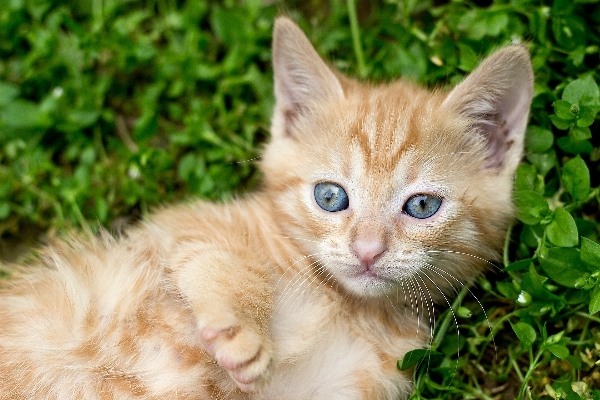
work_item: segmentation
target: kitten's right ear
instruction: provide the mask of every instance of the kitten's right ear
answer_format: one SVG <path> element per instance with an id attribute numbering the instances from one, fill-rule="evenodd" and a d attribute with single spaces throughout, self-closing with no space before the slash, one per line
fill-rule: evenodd
<path id="1" fill-rule="evenodd" d="M 286 17 L 279 17 L 275 22 L 273 38 L 273 60 L 276 104 L 273 120 L 273 134 L 280 134 L 293 135 L 294 122 L 299 118 L 310 115 L 311 111 L 324 102 L 338 98 L 343 98 L 344 94 L 339 80 L 318 54 L 302 31 L 293 21 Z"/>

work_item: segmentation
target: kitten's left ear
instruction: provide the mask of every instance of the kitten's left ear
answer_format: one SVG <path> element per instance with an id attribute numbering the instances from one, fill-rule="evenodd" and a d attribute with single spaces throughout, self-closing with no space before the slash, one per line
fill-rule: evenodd
<path id="1" fill-rule="evenodd" d="M 344 97 L 343 89 L 337 77 L 318 54 L 302 31 L 293 21 L 286 17 L 279 17 L 275 22 L 273 37 L 273 60 L 276 104 L 274 113 L 272 134 L 282 133 L 292 135 L 294 124 L 298 118 L 310 116 L 311 112 L 325 102 L 339 99 Z"/>
<path id="2" fill-rule="evenodd" d="M 485 167 L 498 169 L 513 174 L 522 156 L 523 143 L 533 92 L 533 72 L 528 51 L 523 46 L 509 46 L 495 53 L 486 59 L 483 63 L 452 91 L 444 101 L 443 105 L 471 119 L 478 134 L 482 135 L 489 151 Z"/>

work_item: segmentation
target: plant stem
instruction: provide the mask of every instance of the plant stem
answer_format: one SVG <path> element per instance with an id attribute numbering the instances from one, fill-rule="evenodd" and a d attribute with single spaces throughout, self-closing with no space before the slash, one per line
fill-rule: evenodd
<path id="1" fill-rule="evenodd" d="M 587 313 L 583 312 L 576 312 L 575 314 L 582 317 L 586 318 L 592 321 L 594 321 L 600 323 L 600 318 L 592 316 Z"/>
<path id="2" fill-rule="evenodd" d="M 521 372 L 518 364 L 515 358 L 513 357 L 512 352 L 509 351 L 510 361 L 510 362 L 514 369 L 516 374 L 523 383 L 524 378 Z"/>
<path id="3" fill-rule="evenodd" d="M 519 399 L 522 399 L 524 394 L 527 387 L 527 383 L 531 378 L 532 373 L 536 369 L 538 362 L 542 355 L 544 351 L 543 349 L 540 349 L 532 363 L 531 363 L 522 383 L 519 394 Z"/>
<path id="4" fill-rule="evenodd" d="M 468 290 L 465 286 L 460 292 L 452 304 L 450 309 L 444 317 L 444 318 L 432 341 L 431 349 L 435 351 L 443 339 L 447 331 L 452 320 L 456 318 L 454 312 L 459 306 L 468 292 Z"/>
<path id="5" fill-rule="evenodd" d="M 480 388 L 476 388 L 468 385 L 462 385 L 463 390 L 475 396 L 475 398 L 486 400 L 493 400 L 493 398 L 484 393 Z"/>
<path id="6" fill-rule="evenodd" d="M 356 10 L 356 0 L 347 0 L 347 6 L 351 29 L 353 46 L 358 66 L 358 73 L 361 78 L 365 78 L 367 75 L 367 69 L 365 64 L 364 57 L 360 40 L 360 35 L 357 15 Z"/>
<path id="7" fill-rule="evenodd" d="M 563 207 L 567 212 L 570 212 L 589 202 L 595 198 L 600 192 L 600 187 L 599 187 L 590 191 L 590 192 L 588 196 L 585 200 L 579 202 L 575 202 L 570 204 Z"/>

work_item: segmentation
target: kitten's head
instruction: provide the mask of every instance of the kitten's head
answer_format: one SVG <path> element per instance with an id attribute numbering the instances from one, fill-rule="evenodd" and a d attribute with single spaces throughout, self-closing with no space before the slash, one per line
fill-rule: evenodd
<path id="1" fill-rule="evenodd" d="M 495 260 L 513 214 L 511 196 L 513 176 L 522 154 L 523 141 L 533 89 L 533 76 L 528 52 L 521 46 L 506 47 L 491 56 L 449 94 L 432 92 L 402 81 L 378 86 L 355 82 L 332 70 L 320 58 L 300 29 L 288 18 L 279 18 L 275 24 L 273 50 L 276 104 L 272 124 L 272 137 L 263 158 L 266 187 L 287 232 L 316 262 L 315 266 L 325 277 L 334 279 L 349 292 L 364 296 L 383 296 L 389 292 L 430 289 L 442 291 L 477 274 L 485 260 Z"/>

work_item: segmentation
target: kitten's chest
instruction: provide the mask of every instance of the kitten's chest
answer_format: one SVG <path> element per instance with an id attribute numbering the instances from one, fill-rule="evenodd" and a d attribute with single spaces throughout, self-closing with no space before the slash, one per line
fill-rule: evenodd
<path id="1" fill-rule="evenodd" d="M 274 311 L 270 328 L 270 333 L 274 343 L 275 356 L 274 375 L 270 385 L 262 395 L 257 397 L 261 399 L 285 398 L 289 400 L 300 399 L 359 399 L 372 398 L 382 399 L 391 398 L 401 389 L 408 387 L 408 380 L 395 368 L 395 353 L 399 358 L 407 349 L 416 347 L 415 341 L 390 338 L 393 346 L 382 344 L 381 336 L 386 336 L 386 332 L 367 332 L 352 320 L 339 301 L 318 290 L 315 285 L 300 284 L 290 281 L 278 284 L 275 296 Z M 389 329 L 383 325 L 380 329 Z"/>

